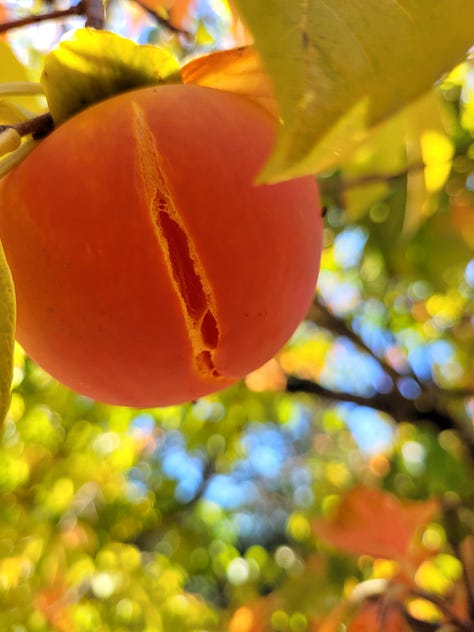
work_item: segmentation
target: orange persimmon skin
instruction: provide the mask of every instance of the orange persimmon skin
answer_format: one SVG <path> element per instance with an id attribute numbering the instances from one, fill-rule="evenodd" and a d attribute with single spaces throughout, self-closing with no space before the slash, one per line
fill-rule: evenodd
<path id="1" fill-rule="evenodd" d="M 15 283 L 18 307 L 17 339 L 35 361 L 57 379 L 82 394 L 103 402 L 140 407 L 160 406 L 185 402 L 228 386 L 272 357 L 291 335 L 310 305 L 319 268 L 322 226 L 317 186 L 311 177 L 271 186 L 252 184 L 271 150 L 275 129 L 274 122 L 262 108 L 239 96 L 193 85 L 174 85 L 141 89 L 118 96 L 87 109 L 58 128 L 0 182 L 0 234 Z"/>

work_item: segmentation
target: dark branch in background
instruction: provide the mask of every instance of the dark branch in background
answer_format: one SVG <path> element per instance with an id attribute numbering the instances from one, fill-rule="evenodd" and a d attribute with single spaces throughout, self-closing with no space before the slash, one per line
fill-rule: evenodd
<path id="1" fill-rule="evenodd" d="M 435 605 L 443 614 L 449 622 L 456 627 L 459 632 L 474 632 L 474 624 L 473 622 L 460 619 L 447 603 L 446 599 L 430 592 L 419 589 L 411 591 L 412 596 L 428 601 Z M 441 626 L 435 629 L 442 630 Z"/>
<path id="2" fill-rule="evenodd" d="M 82 0 L 67 9 L 61 10 L 57 10 L 46 13 L 29 15 L 23 18 L 20 18 L 6 22 L 0 24 L 0 34 L 10 30 L 50 20 L 63 19 L 77 15 L 86 17 L 86 26 L 98 29 L 102 29 L 105 21 L 105 8 L 102 0 Z"/>
<path id="3" fill-rule="evenodd" d="M 25 136 L 31 134 L 36 139 L 41 138 L 51 132 L 54 128 L 54 123 L 50 113 L 46 113 L 30 119 L 16 124 L 8 125 L 0 125 L 0 134 L 8 129 L 13 129 L 17 131 L 20 136 Z"/>
<path id="4" fill-rule="evenodd" d="M 13 29 L 22 27 L 48 20 L 61 19 L 76 15 L 85 15 L 85 3 L 81 1 L 76 5 L 72 6 L 67 9 L 54 11 L 42 14 L 34 14 L 6 22 L 0 24 L 0 33 L 3 33 Z"/>
<path id="5" fill-rule="evenodd" d="M 381 358 L 375 354 L 373 350 L 348 326 L 344 320 L 336 316 L 324 305 L 317 299 L 315 299 L 308 315 L 307 318 L 319 326 L 323 327 L 335 334 L 340 336 L 345 337 L 366 352 L 378 362 L 383 369 L 392 380 L 394 384 L 402 377 L 394 368 Z M 416 377 L 410 375 L 418 384 L 421 389 L 421 385 Z"/>
<path id="6" fill-rule="evenodd" d="M 444 411 L 438 401 L 434 402 L 421 401 L 423 405 L 417 408 L 417 401 L 409 400 L 404 397 L 396 389 L 389 393 L 377 393 L 365 397 L 345 392 L 334 391 L 324 387 L 311 380 L 300 378 L 291 374 L 287 378 L 286 391 L 290 393 L 306 393 L 326 399 L 330 401 L 350 403 L 375 409 L 389 415 L 397 422 L 409 422 L 414 423 L 429 422 L 435 426 L 438 431 L 449 430 L 457 431 L 461 439 L 474 456 L 474 440 L 472 435 L 462 422 Z"/>
<path id="7" fill-rule="evenodd" d="M 316 298 L 307 318 L 334 334 L 345 337 L 371 356 L 380 366 L 391 379 L 393 383 L 393 390 L 389 393 L 378 393 L 371 397 L 362 397 L 346 393 L 338 394 L 308 380 L 301 380 L 296 377 L 290 376 L 287 388 L 295 392 L 299 390 L 312 393 L 330 399 L 350 402 L 375 408 L 390 415 L 397 421 L 408 421 L 417 422 L 423 420 L 431 421 L 440 430 L 453 429 L 459 432 L 463 441 L 474 451 L 474 436 L 462 422 L 448 412 L 446 405 L 448 401 L 452 402 L 473 394 L 462 390 L 446 390 L 439 387 L 431 381 L 427 383 L 419 379 L 411 369 L 400 373 L 370 348 L 359 335 L 355 333 L 343 319 L 335 315 Z M 413 400 L 405 398 L 397 388 L 397 382 L 401 379 L 407 377 L 414 381 L 420 389 L 420 395 Z"/>
<path id="8" fill-rule="evenodd" d="M 163 522 L 156 528 L 141 531 L 133 542 L 142 551 L 151 551 L 161 539 L 166 528 L 170 525 L 174 526 L 193 509 L 203 497 L 207 489 L 210 482 L 216 471 L 215 466 L 215 462 L 211 457 L 205 464 L 202 475 L 202 480 L 193 497 L 187 503 L 176 503 L 165 512 L 166 522 Z"/>
<path id="9" fill-rule="evenodd" d="M 147 13 L 161 26 L 178 35 L 182 35 L 189 39 L 193 38 L 192 33 L 175 26 L 152 9 L 149 8 L 145 3 L 140 0 L 132 0 L 139 6 Z"/>
<path id="10" fill-rule="evenodd" d="M 301 392 L 316 395 L 325 399 L 354 404 L 373 408 L 389 415 L 397 422 L 410 422 L 431 421 L 439 431 L 458 428 L 451 416 L 435 408 L 418 410 L 414 402 L 405 398 L 396 390 L 389 393 L 376 393 L 367 397 L 345 392 L 335 391 L 324 387 L 310 380 L 288 375 L 286 391 L 292 393 Z"/>
<path id="11" fill-rule="evenodd" d="M 463 529 L 459 516 L 460 502 L 449 499 L 443 499 L 443 506 L 444 526 L 447 540 L 457 558 L 461 563 L 463 571 L 463 581 L 466 592 L 468 611 L 470 619 L 474 622 L 474 597 L 473 588 L 469 577 L 467 560 L 464 559 L 460 546 L 464 536 Z"/>
<path id="12" fill-rule="evenodd" d="M 103 29 L 105 22 L 105 9 L 103 0 L 82 0 L 81 4 L 85 5 L 84 6 L 84 11 L 86 18 L 86 22 L 85 26 L 97 29 Z"/>

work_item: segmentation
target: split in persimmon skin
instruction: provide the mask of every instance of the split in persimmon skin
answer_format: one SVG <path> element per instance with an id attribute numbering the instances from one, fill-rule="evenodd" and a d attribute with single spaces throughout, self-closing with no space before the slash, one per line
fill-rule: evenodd
<path id="1" fill-rule="evenodd" d="M 50 374 L 76 391 L 102 402 L 139 407 L 161 406 L 186 402 L 230 385 L 271 358 L 288 339 L 309 308 L 319 269 L 322 227 L 317 186 L 313 178 L 303 178 L 276 185 L 254 185 L 254 180 L 270 153 L 275 133 L 275 122 L 262 108 L 244 97 L 194 85 L 172 85 L 140 89 L 114 97 L 85 110 L 58 128 L 0 182 L 0 234 L 15 283 L 18 307 L 17 338 L 29 355 Z"/>

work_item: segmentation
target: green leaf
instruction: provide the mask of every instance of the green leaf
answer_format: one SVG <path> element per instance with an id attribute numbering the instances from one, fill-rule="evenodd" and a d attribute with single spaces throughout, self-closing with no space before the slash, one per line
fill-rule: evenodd
<path id="1" fill-rule="evenodd" d="M 14 336 L 15 326 L 15 314 L 16 312 L 14 290 L 13 284 L 9 268 L 2 248 L 0 243 L 0 423 L 2 423 L 8 410 L 10 402 L 10 391 L 13 369 Z"/>
<path id="2" fill-rule="evenodd" d="M 44 88 L 50 110 L 55 122 L 59 124 L 90 105 L 125 91 L 162 82 L 179 82 L 179 63 L 167 50 L 149 45 L 140 46 L 129 40 L 110 32 L 87 29 L 76 30 L 71 39 L 63 40 L 57 48 L 47 55 L 41 80 Z"/>
<path id="3" fill-rule="evenodd" d="M 367 130 L 424 92 L 445 72 L 449 70 L 460 60 L 474 41 L 474 2 L 470 0 L 335 0 L 260 0 L 235 0 L 243 17 L 255 37 L 257 46 L 273 82 L 284 123 L 274 153 L 260 177 L 263 181 L 271 182 L 321 171 L 337 163 L 348 148 L 365 137 Z"/>

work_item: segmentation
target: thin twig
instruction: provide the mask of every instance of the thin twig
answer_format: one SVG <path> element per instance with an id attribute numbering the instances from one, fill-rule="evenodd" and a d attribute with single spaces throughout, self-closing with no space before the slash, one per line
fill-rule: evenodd
<path id="1" fill-rule="evenodd" d="M 442 597 L 426 591 L 418 589 L 412 591 L 412 595 L 429 602 L 436 606 L 443 614 L 447 618 L 449 622 L 458 627 L 462 632 L 474 632 L 474 622 L 468 621 L 461 619 L 454 613 L 446 602 Z"/>
<path id="2" fill-rule="evenodd" d="M 104 28 L 105 20 L 105 9 L 104 5 L 103 0 L 83 0 L 82 4 L 84 5 L 84 12 L 86 16 L 86 27 L 94 28 L 100 30 Z"/>
<path id="3" fill-rule="evenodd" d="M 309 314 L 309 318 L 319 325 L 338 335 L 348 338 L 352 342 L 363 350 L 376 360 L 395 384 L 403 376 L 382 358 L 381 358 L 348 326 L 344 320 L 338 317 L 325 306 L 317 297 L 313 302 L 313 306 Z M 421 386 L 416 376 L 412 373 L 410 376 Z"/>
<path id="4" fill-rule="evenodd" d="M 174 33 L 184 36 L 189 39 L 193 37 L 192 33 L 175 26 L 152 9 L 149 8 L 145 3 L 140 0 L 133 0 L 133 1 L 156 20 L 160 25 Z"/>
<path id="5" fill-rule="evenodd" d="M 21 18 L 5 22 L 0 24 L 0 34 L 10 30 L 49 20 L 61 19 L 76 15 L 85 15 L 85 6 L 83 0 L 76 5 L 72 6 L 67 9 L 53 11 L 49 13 L 39 14 L 34 14 Z"/>
<path id="6" fill-rule="evenodd" d="M 471 397 L 474 393 L 473 389 L 445 389 L 439 386 L 432 381 L 427 383 L 419 379 L 412 369 L 407 369 L 401 373 L 388 363 L 384 358 L 379 356 L 371 347 L 367 345 L 360 335 L 354 332 L 344 319 L 337 316 L 331 311 L 317 298 L 315 298 L 308 314 L 307 318 L 323 328 L 328 329 L 331 333 L 348 338 L 348 339 L 367 353 L 376 361 L 390 378 L 395 385 L 402 378 L 408 377 L 417 384 L 425 400 L 431 401 L 446 397 L 450 399 Z M 436 406 L 432 404 L 433 409 Z"/>
<path id="7" fill-rule="evenodd" d="M 331 401 L 338 402 L 352 403 L 361 406 L 369 407 L 389 415 L 395 422 L 409 422 L 413 423 L 430 422 L 440 431 L 447 430 L 456 430 L 469 450 L 474 454 L 474 445 L 473 438 L 460 422 L 447 413 L 434 407 L 418 410 L 414 402 L 405 398 L 396 390 L 389 393 L 377 393 L 366 396 L 357 395 L 352 393 L 335 391 L 322 386 L 316 382 L 293 375 L 288 375 L 286 391 L 290 393 L 308 393 Z"/>
<path id="8" fill-rule="evenodd" d="M 459 503 L 454 504 L 452 501 L 443 500 L 443 505 L 444 525 L 447 539 L 455 555 L 462 565 L 463 575 L 463 581 L 466 592 L 468 612 L 471 619 L 474 621 L 474 596 L 465 561 L 462 554 L 460 544 L 461 537 L 460 533 L 461 527 L 459 519 Z"/>

